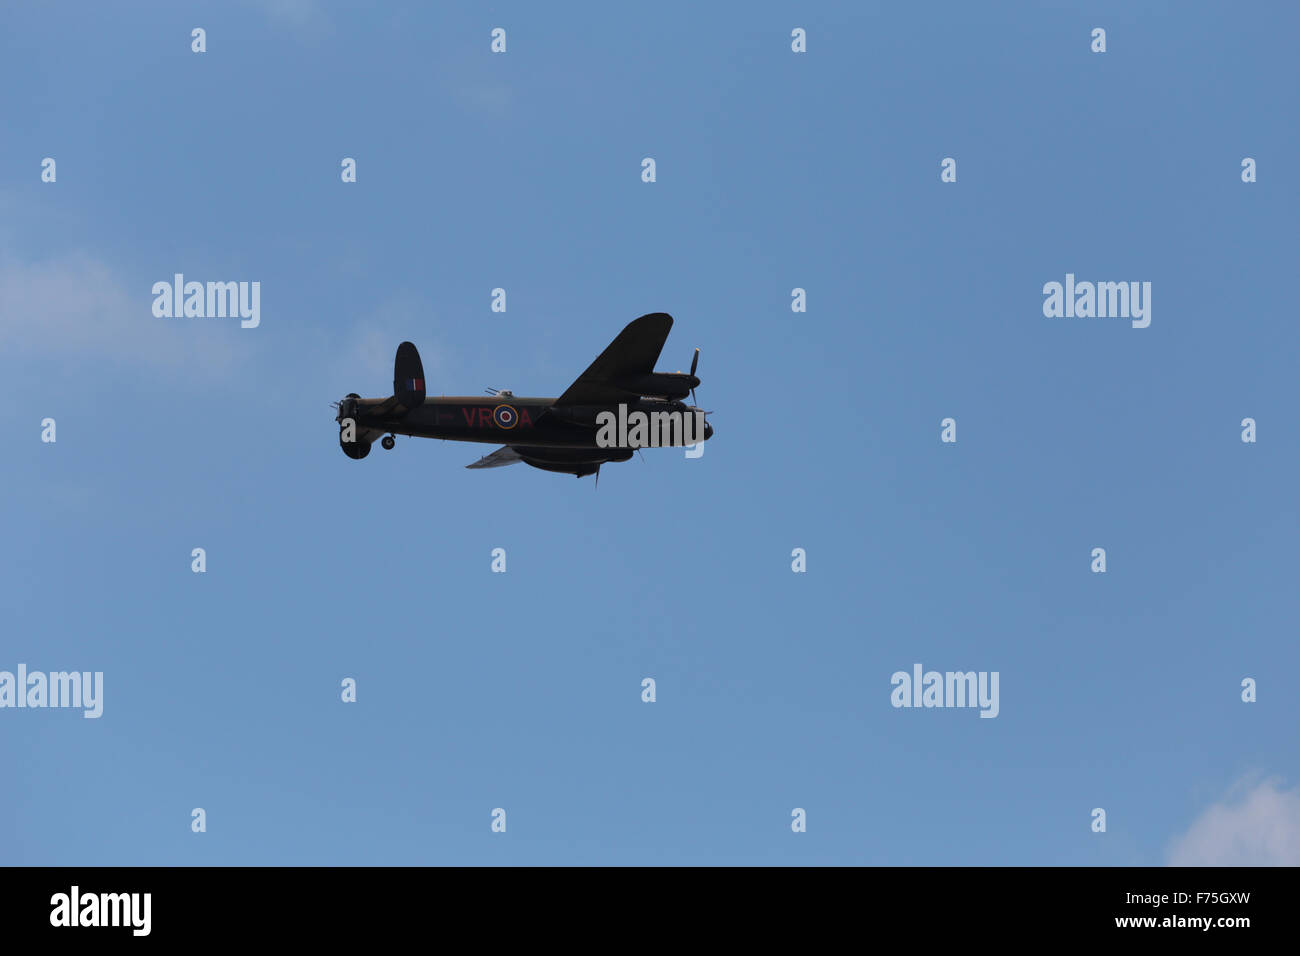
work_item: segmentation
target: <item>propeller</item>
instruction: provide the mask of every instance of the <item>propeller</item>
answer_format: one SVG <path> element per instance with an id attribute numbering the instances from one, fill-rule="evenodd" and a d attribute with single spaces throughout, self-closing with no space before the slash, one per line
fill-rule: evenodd
<path id="1" fill-rule="evenodd" d="M 700 349 L 697 347 L 694 352 L 690 370 L 690 375 L 694 378 L 697 369 L 700 353 Z M 698 404 L 696 399 L 694 386 L 691 390 L 692 403 L 696 405 Z"/>

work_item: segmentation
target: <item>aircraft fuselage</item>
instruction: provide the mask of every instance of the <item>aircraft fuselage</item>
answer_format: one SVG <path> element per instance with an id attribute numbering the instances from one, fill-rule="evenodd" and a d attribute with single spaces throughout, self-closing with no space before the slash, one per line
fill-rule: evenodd
<path id="1" fill-rule="evenodd" d="M 420 405 L 400 416 L 368 413 L 367 409 L 378 409 L 384 402 L 378 399 L 357 399 L 355 417 L 359 428 L 401 435 L 459 441 L 576 449 L 597 448 L 598 415 L 602 412 L 620 413 L 619 406 L 555 406 L 555 398 L 458 396 L 454 397 L 429 397 Z M 650 415 L 677 412 L 685 419 L 696 410 L 680 402 L 633 400 L 624 404 L 627 413 L 640 412 Z M 711 426 L 706 426 L 702 441 L 712 432 Z"/>

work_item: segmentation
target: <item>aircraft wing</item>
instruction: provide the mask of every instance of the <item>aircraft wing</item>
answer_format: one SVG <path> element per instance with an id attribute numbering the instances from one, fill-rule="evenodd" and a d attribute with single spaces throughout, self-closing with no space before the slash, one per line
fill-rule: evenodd
<path id="1" fill-rule="evenodd" d="M 665 313 L 652 313 L 633 320 L 557 400 L 555 405 L 591 405 L 614 404 L 628 399 L 631 393 L 617 384 L 619 378 L 646 375 L 652 373 L 673 323 L 672 317 Z"/>
<path id="2" fill-rule="evenodd" d="M 501 467 L 523 461 L 522 457 L 511 446 L 503 446 L 495 451 L 466 466 L 470 469 L 475 469 Z"/>

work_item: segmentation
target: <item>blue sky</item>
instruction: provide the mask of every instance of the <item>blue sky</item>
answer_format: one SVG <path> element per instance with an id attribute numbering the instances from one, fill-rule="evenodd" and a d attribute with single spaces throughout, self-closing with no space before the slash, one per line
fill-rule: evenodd
<path id="1" fill-rule="evenodd" d="M 1133 864 L 1300 861 L 1295 555 L 1297 478 L 1294 271 L 1297 251 L 1295 8 L 1282 4 L 742 5 L 407 5 L 394 9 L 286 2 L 7 6 L 0 31 L 0 361 L 6 480 L 0 669 L 103 671 L 105 712 L 0 709 L 0 862 L 22 864 Z M 358 463 L 340 453 L 330 403 L 349 391 L 387 396 L 397 342 L 420 346 L 431 393 L 558 395 L 631 318 L 656 310 L 677 318 L 659 368 L 683 369 L 701 347 L 699 398 L 717 431 L 699 460 L 661 449 L 583 481 L 526 468 L 465 471 L 488 447 L 407 439 Z M 153 317 L 151 286 L 179 272 L 194 280 L 261 282 L 261 324 Z M 1000 713 L 891 707 L 891 675 L 913 667 L 1000 673 Z M 1152 321 L 1044 317 L 1042 286 L 1065 278 L 1152 283 Z M 341 158 L 356 158 L 357 183 L 340 182 Z M 1090 572 L 1092 548 L 1107 549 L 1107 573 Z M 944 157 L 957 159 L 957 183 L 939 182 Z M 492 28 L 507 30 L 507 52 L 489 52 Z M 507 313 L 490 311 L 492 288 L 507 289 Z M 1090 52 L 1092 28 L 1107 29 L 1107 52 Z M 207 30 L 207 52 L 191 53 L 191 28 Z M 1257 160 L 1258 182 L 1241 182 L 1242 157 Z M 952 416 L 958 442 L 940 443 L 940 420 Z M 207 549 L 207 573 L 190 572 L 194 547 Z M 807 30 L 807 53 L 790 51 L 792 28 Z M 1242 418 L 1257 420 L 1258 442 L 1241 442 Z M 507 549 L 507 573 L 489 571 L 495 547 Z M 339 700 L 343 678 L 357 680 L 357 703 Z M 807 312 L 791 312 L 792 288 L 807 289 Z M 57 182 L 41 182 L 42 158 L 57 160 Z M 656 159 L 657 182 L 641 182 L 642 158 Z"/>

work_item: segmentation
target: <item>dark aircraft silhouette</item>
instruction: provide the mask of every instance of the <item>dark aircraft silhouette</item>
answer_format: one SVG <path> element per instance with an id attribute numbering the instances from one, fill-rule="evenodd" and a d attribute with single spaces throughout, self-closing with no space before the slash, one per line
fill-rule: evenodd
<path id="1" fill-rule="evenodd" d="M 713 431 L 702 410 L 681 400 L 701 383 L 695 374 L 700 352 L 696 348 L 689 373 L 663 373 L 653 371 L 674 320 L 666 313 L 651 313 L 631 322 L 559 398 L 518 398 L 509 391 L 489 390 L 490 397 L 426 397 L 423 367 L 416 347 L 408 341 L 398 345 L 394 369 L 394 395 L 385 399 L 364 399 L 352 392 L 337 404 L 341 448 L 351 459 L 365 459 L 377 437 L 386 450 L 392 450 L 396 435 L 506 444 L 466 467 L 493 468 L 521 461 L 539 469 L 582 476 L 597 473 L 603 463 L 629 460 L 634 448 L 693 444 L 710 438 Z"/>

